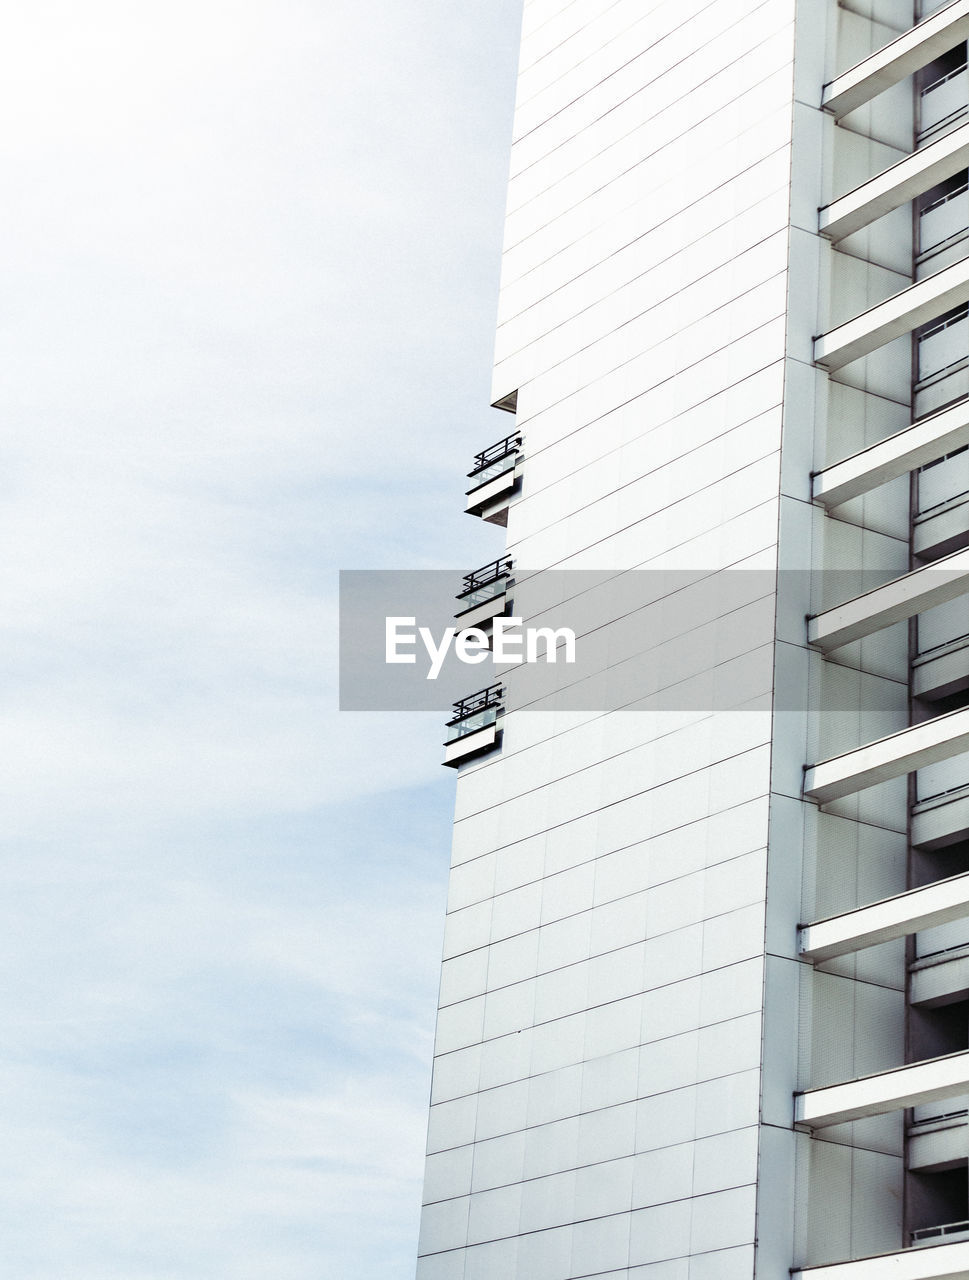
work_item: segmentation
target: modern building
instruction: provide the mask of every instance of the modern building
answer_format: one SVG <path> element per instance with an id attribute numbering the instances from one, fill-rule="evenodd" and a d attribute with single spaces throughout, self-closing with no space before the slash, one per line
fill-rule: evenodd
<path id="1" fill-rule="evenodd" d="M 465 701 L 449 727 L 448 759 L 459 771 L 430 1118 L 418 1280 L 922 1280 L 969 1276 L 969 97 L 967 0 L 525 0 L 492 399 L 507 413 L 499 447 L 477 455 L 467 509 L 495 523 L 495 564 L 465 586 L 462 609 L 479 618 L 514 578 L 548 569 L 743 574 L 768 585 L 723 622 L 710 706 L 541 712 L 504 707 L 500 685 Z M 641 656 L 662 671 L 671 643 Z"/>

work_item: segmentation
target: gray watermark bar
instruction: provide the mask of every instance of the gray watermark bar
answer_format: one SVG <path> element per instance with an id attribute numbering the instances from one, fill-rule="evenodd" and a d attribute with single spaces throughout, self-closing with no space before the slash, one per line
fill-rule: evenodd
<path id="1" fill-rule="evenodd" d="M 806 641 L 806 618 L 889 581 L 891 572 L 733 570 L 631 571 L 525 570 L 496 562 L 500 575 L 478 579 L 461 571 L 342 571 L 340 578 L 340 707 L 345 710 L 449 711 L 454 703 L 481 688 L 501 683 L 504 712 L 519 709 L 601 712 L 623 709 L 676 710 L 807 709 L 812 655 L 779 681 L 775 671 L 775 640 L 802 648 Z M 897 627 L 867 638 L 866 664 L 875 663 L 869 704 L 892 705 L 891 682 L 907 678 L 907 643 L 899 643 Z M 848 647 L 840 655 L 847 666 L 859 665 Z"/>

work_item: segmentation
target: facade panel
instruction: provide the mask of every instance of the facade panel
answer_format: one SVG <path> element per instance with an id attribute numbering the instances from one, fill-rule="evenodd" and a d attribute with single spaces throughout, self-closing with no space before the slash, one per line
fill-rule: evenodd
<path id="1" fill-rule="evenodd" d="M 654 574 L 654 597 L 674 588 L 671 571 L 752 573 L 736 609 L 724 619 L 703 615 L 699 596 L 693 626 L 717 637 L 717 659 L 691 672 L 683 655 L 683 632 L 639 634 L 590 586 L 575 586 L 589 622 L 609 637 L 610 708 L 547 712 L 528 708 L 530 672 L 507 676 L 521 703 L 504 716 L 499 747 L 459 766 L 418 1280 L 781 1280 L 814 1268 L 956 1275 L 937 1268 L 969 1230 L 968 1119 L 963 1095 L 909 1108 L 892 1081 L 956 1071 L 969 1044 L 969 925 L 955 892 L 944 920 L 919 930 L 919 895 L 908 891 L 969 871 L 969 771 L 958 716 L 969 698 L 962 583 L 945 602 L 934 587 L 915 599 L 905 580 L 873 600 L 903 602 L 875 618 L 863 594 L 969 545 L 961 427 L 949 417 L 935 433 L 927 416 L 964 400 L 965 177 L 909 157 L 952 133 L 952 155 L 967 111 L 963 0 L 526 0 L 495 355 L 493 401 L 513 410 L 523 443 L 504 549 L 515 559 L 518 606 L 539 600 L 545 570 L 641 571 Z M 826 937 L 827 919 L 887 901 L 893 932 L 843 926 L 836 950 L 801 948 L 805 937 Z M 707 690 L 707 700 L 646 704 L 667 686 Z M 822 1096 L 862 1100 L 815 1118 Z M 856 620 L 843 635 L 832 622 L 836 606 Z M 935 1272 L 915 1257 L 934 1243 Z"/>

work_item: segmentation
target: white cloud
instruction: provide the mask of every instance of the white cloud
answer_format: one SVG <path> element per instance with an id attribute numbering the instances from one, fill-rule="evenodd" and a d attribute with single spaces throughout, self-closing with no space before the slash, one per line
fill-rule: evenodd
<path id="1" fill-rule="evenodd" d="M 0 477 L 0 698 L 0 805 L 4 847 L 0 958 L 15 978 L 1 1002 L 0 1087 L 7 1102 L 0 1144 L 5 1265 L 32 1280 L 249 1280 L 411 1276 L 446 860 L 448 789 L 435 717 L 339 716 L 335 710 L 337 568 L 471 566 L 497 555 L 495 534 L 459 514 L 466 457 L 506 428 L 486 404 L 518 3 L 453 5 L 249 0 L 180 0 L 155 8 L 109 0 L 40 0 L 11 14 L 0 71 L 1 163 L 18 177 L 6 205 L 4 454 Z"/>

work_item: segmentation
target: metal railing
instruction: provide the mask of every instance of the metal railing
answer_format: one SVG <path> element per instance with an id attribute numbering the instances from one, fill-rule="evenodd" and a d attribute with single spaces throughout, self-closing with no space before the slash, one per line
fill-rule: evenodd
<path id="1" fill-rule="evenodd" d="M 962 783 L 952 787 L 950 787 L 926 796 L 918 795 L 915 802 L 918 805 L 926 804 L 932 801 L 939 800 L 947 796 L 954 795 L 961 792 L 965 792 L 969 787 L 969 783 Z"/>
<path id="2" fill-rule="evenodd" d="M 465 610 L 503 593 L 512 569 L 512 558 L 507 556 L 498 559 L 464 576 L 462 590 L 455 596 Z"/>
<path id="3" fill-rule="evenodd" d="M 948 494 L 944 499 L 922 506 L 920 500 L 916 514 L 920 516 L 943 507 L 959 498 L 964 497 L 969 490 L 960 490 L 954 493 Z M 926 464 L 918 469 L 919 476 L 949 460 L 969 450 L 969 446 L 963 446 L 945 455 Z"/>
<path id="4" fill-rule="evenodd" d="M 502 701 L 505 687 L 499 683 L 487 687 L 455 702 L 452 717 L 447 723 L 447 734 L 446 741 L 449 743 L 496 722 L 499 713 L 503 711 Z"/>
<path id="5" fill-rule="evenodd" d="M 969 304 L 963 304 L 936 321 L 925 326 L 917 332 L 919 342 L 923 341 L 966 319 L 969 314 Z"/>
<path id="6" fill-rule="evenodd" d="M 923 649 L 919 648 L 916 656 L 920 658 L 932 654 L 949 646 L 954 645 L 969 638 L 969 633 L 962 633 L 946 640 L 927 647 Z"/>
<path id="7" fill-rule="evenodd" d="M 920 1126 L 936 1125 L 948 1120 L 961 1119 L 966 1119 L 969 1113 L 965 1108 L 957 1110 L 939 1113 L 940 1114 L 920 1118 L 913 1121 L 909 1127 L 910 1131 L 914 1130 Z"/>
<path id="8" fill-rule="evenodd" d="M 467 477 L 475 482 L 475 487 L 496 476 L 513 466 L 522 442 L 521 434 L 515 433 L 497 442 L 485 450 L 474 455 L 474 465 Z"/>
<path id="9" fill-rule="evenodd" d="M 921 89 L 919 97 L 919 123 L 918 144 L 922 144 L 943 128 L 964 116 L 969 108 L 964 102 L 958 101 L 958 93 L 951 98 L 944 97 L 931 103 L 927 102 L 929 95 L 938 92 L 946 85 L 967 73 L 967 64 L 963 62 Z M 941 112 L 933 118 L 933 109 L 938 112 L 941 105 Z"/>
<path id="10" fill-rule="evenodd" d="M 954 1235 L 969 1235 L 969 1220 L 913 1230 L 910 1234 L 911 1244 L 916 1244 L 940 1239 Z"/>
<path id="11" fill-rule="evenodd" d="M 936 213 L 955 200 L 965 196 L 969 193 L 969 181 L 945 193 L 919 209 L 919 247 L 918 260 L 920 264 L 937 255 L 969 234 L 969 227 L 958 209 L 952 211 L 952 219 L 958 223 L 953 231 L 946 228 L 952 223 L 942 225 L 947 234 L 930 241 L 931 234 L 939 237 L 939 229 L 926 233 L 926 227 L 935 228 L 934 221 L 930 223 L 925 221 L 931 214 Z"/>

